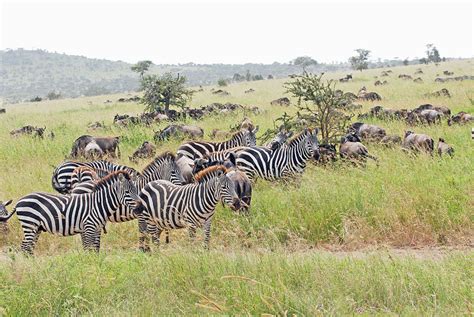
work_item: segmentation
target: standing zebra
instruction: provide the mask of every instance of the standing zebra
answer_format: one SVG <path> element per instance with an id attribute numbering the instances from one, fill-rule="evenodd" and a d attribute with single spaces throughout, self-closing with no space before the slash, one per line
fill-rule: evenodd
<path id="1" fill-rule="evenodd" d="M 258 176 L 268 180 L 272 180 L 293 175 L 299 173 L 303 173 L 307 161 L 311 158 L 319 159 L 319 146 L 317 137 L 318 129 L 305 129 L 304 131 L 282 146 L 274 150 L 263 147 L 247 147 L 239 150 L 237 157 L 237 167 L 241 170 L 251 179 Z"/>
<path id="2" fill-rule="evenodd" d="M 134 182 L 139 192 L 151 181 L 166 180 L 176 185 L 182 185 L 184 182 L 179 169 L 176 163 L 176 158 L 174 154 L 170 152 L 166 152 L 157 157 L 143 169 L 141 173 L 138 174 Z M 126 206 L 120 205 L 116 211 L 110 214 L 107 220 L 114 223 L 119 223 L 138 219 L 132 209 Z M 71 192 L 72 195 L 87 193 L 91 191 L 95 183 L 94 181 L 88 181 L 75 186 Z M 139 230 L 140 234 L 139 243 L 141 250 L 145 237 L 144 235 L 147 230 L 147 223 L 139 218 Z M 166 242 L 169 243 L 169 232 L 166 230 Z M 154 230 L 153 226 L 149 229 L 153 232 Z"/>
<path id="3" fill-rule="evenodd" d="M 99 251 L 101 231 L 105 226 L 108 218 L 123 204 L 133 209 L 139 198 L 137 189 L 127 172 L 120 171 L 111 174 L 97 183 L 91 193 L 71 196 L 42 193 L 33 193 L 25 196 L 18 201 L 12 213 L 8 216 L 0 217 L 0 221 L 5 222 L 16 212 L 24 233 L 24 237 L 21 246 L 22 251 L 32 255 L 36 243 L 42 231 L 65 236 L 81 234 L 83 248 Z"/>
<path id="4" fill-rule="evenodd" d="M 217 152 L 240 146 L 256 146 L 256 134 L 259 127 L 248 126 L 250 127 L 243 129 L 239 132 L 235 133 L 230 140 L 222 142 L 189 141 L 181 145 L 178 149 L 177 153 L 179 159 L 183 156 L 187 157 L 191 159 L 199 158 L 206 154 L 213 152 Z"/>
<path id="5" fill-rule="evenodd" d="M 57 167 L 54 171 L 52 177 L 52 187 L 60 193 L 65 194 L 70 192 L 72 188 L 71 183 L 71 178 L 74 171 L 77 167 L 84 166 L 92 168 L 94 170 L 102 170 L 110 172 L 123 171 L 127 171 L 131 175 L 136 174 L 136 171 L 132 168 L 122 165 L 118 165 L 107 161 L 101 160 L 97 160 L 99 161 L 86 162 L 68 161 L 64 162 Z"/>
<path id="6" fill-rule="evenodd" d="M 204 241 L 207 248 L 209 244 L 211 223 L 218 201 L 221 200 L 228 205 L 234 210 L 240 209 L 240 201 L 237 196 L 234 183 L 227 175 L 227 169 L 223 166 L 212 166 L 202 171 L 195 177 L 196 181 L 195 183 L 182 186 L 176 186 L 167 181 L 155 181 L 147 184 L 140 193 L 141 205 L 135 211 L 140 217 L 144 219 L 149 226 L 154 226 L 155 230 L 153 233 L 155 243 L 159 246 L 160 236 L 163 229 L 177 229 L 187 227 L 189 228 L 189 234 L 191 238 L 195 237 L 197 227 L 204 227 L 205 233 L 205 237 Z M 144 242 L 146 247 L 148 247 L 148 235 Z"/>

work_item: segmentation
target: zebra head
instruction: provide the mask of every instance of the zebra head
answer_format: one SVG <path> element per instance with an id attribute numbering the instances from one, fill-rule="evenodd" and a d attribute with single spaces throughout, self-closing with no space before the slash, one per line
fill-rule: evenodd
<path id="1" fill-rule="evenodd" d="M 132 209 L 136 207 L 140 200 L 138 196 L 138 192 L 137 188 L 135 184 L 136 180 L 136 176 L 131 176 L 125 172 L 119 172 L 118 176 L 118 180 L 115 184 L 115 190 L 120 204 L 124 205 Z"/>
<path id="2" fill-rule="evenodd" d="M 176 185 L 182 185 L 186 183 L 182 175 L 180 168 L 176 162 L 176 158 L 174 154 L 170 152 L 166 152 L 159 156 L 145 168 L 142 173 L 145 178 L 149 181 L 159 180 L 167 180 L 171 182 Z"/>
<path id="3" fill-rule="evenodd" d="M 268 143 L 268 147 L 272 150 L 274 150 L 278 149 L 281 145 L 285 144 L 288 139 L 293 135 L 293 132 L 292 131 L 288 131 L 288 132 L 284 129 L 280 129 L 280 130 L 272 140 Z"/>
<path id="4" fill-rule="evenodd" d="M 220 198 L 222 202 L 230 207 L 233 211 L 237 211 L 242 208 L 241 201 L 238 196 L 236 190 L 234 181 L 227 175 L 227 171 L 224 166 L 223 170 L 218 170 L 217 174 L 218 180 L 217 179 L 218 185 L 218 191 L 220 195 Z"/>
<path id="5" fill-rule="evenodd" d="M 0 216 L 8 216 L 8 212 L 6 208 L 10 203 L 11 205 L 12 200 L 9 200 L 4 203 L 1 200 L 0 203 Z"/>
<path id="6" fill-rule="evenodd" d="M 254 128 L 253 126 L 249 126 L 248 128 L 243 130 L 243 140 L 244 146 L 256 146 L 256 133 L 258 132 L 259 126 L 257 126 Z"/>
<path id="7" fill-rule="evenodd" d="M 318 161 L 320 157 L 319 144 L 317 136 L 318 132 L 318 128 L 314 128 L 313 130 L 309 129 L 305 129 L 305 133 L 304 131 L 306 142 L 306 148 L 312 158 Z"/>

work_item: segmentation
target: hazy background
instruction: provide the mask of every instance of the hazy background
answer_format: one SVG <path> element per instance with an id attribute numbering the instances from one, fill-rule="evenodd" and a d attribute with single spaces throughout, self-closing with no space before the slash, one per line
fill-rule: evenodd
<path id="1" fill-rule="evenodd" d="M 159 64 L 192 62 L 199 63 L 258 63 L 287 62 L 299 55 L 308 55 L 321 62 L 346 61 L 356 47 L 372 50 L 372 58 L 386 59 L 423 57 L 426 43 L 434 43 L 445 57 L 473 57 L 473 6 L 471 1 L 385 1 L 352 3 L 348 1 L 198 1 L 128 1 L 80 1 L 35 2 L 15 1 L 2 1 L 2 33 L 1 48 L 43 49 L 63 53 L 130 62 L 147 59 Z"/>

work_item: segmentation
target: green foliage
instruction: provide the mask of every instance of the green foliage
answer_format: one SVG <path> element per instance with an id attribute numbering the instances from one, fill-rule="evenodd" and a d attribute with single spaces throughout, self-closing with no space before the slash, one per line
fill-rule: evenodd
<path id="1" fill-rule="evenodd" d="M 222 78 L 220 79 L 219 79 L 217 83 L 219 85 L 217 86 L 223 87 L 227 86 L 227 80 Z"/>
<path id="2" fill-rule="evenodd" d="M 368 58 L 370 54 L 370 50 L 361 49 L 357 49 L 354 51 L 356 51 L 358 55 L 350 57 L 349 61 L 351 65 L 354 70 L 359 70 L 361 71 L 365 69 L 368 69 Z"/>
<path id="3" fill-rule="evenodd" d="M 313 65 L 317 65 L 318 64 L 317 61 L 312 58 L 308 56 L 302 56 L 295 58 L 291 63 L 296 66 L 302 67 L 302 68 L 304 72 L 306 68 Z"/>
<path id="4" fill-rule="evenodd" d="M 336 142 L 338 137 L 344 133 L 345 128 L 351 117 L 346 115 L 343 111 L 343 103 L 345 99 L 342 93 L 335 90 L 336 81 L 332 80 L 322 81 L 323 74 L 319 75 L 320 76 L 305 72 L 302 75 L 294 76 L 294 80 L 285 83 L 286 92 L 297 98 L 298 116 L 299 120 L 303 119 L 310 125 L 315 124 L 320 130 L 323 143 Z"/>
<path id="5" fill-rule="evenodd" d="M 409 61 L 407 57 L 406 59 L 403 60 L 403 65 L 405 66 L 409 65 Z"/>
<path id="6" fill-rule="evenodd" d="M 438 63 L 442 61 L 438 49 L 433 45 L 435 44 L 427 44 L 426 47 L 427 47 L 426 54 L 427 55 L 426 60 L 429 62 Z"/>
<path id="7" fill-rule="evenodd" d="M 170 106 L 175 106 L 181 108 L 183 108 L 192 97 L 193 91 L 185 87 L 186 77 L 178 75 L 175 77 L 170 73 L 166 73 L 161 76 L 157 75 L 145 75 L 141 81 L 141 87 L 143 91 L 142 103 L 146 104 L 146 111 L 152 112 L 155 111 L 165 111 L 167 114 Z"/>
<path id="8" fill-rule="evenodd" d="M 235 73 L 232 78 L 233 81 L 236 82 L 240 82 L 246 80 L 246 77 L 242 75 L 238 74 L 240 73 Z"/>
<path id="9" fill-rule="evenodd" d="M 61 99 L 62 97 L 60 93 L 59 92 L 57 93 L 54 91 L 52 91 L 47 94 L 47 99 L 50 100 L 54 100 Z"/>
<path id="10" fill-rule="evenodd" d="M 152 64 L 153 64 L 152 61 L 146 60 L 142 61 L 140 61 L 137 63 L 131 66 L 131 70 L 138 73 L 140 76 L 140 78 L 143 78 L 145 72 L 147 72 Z"/>

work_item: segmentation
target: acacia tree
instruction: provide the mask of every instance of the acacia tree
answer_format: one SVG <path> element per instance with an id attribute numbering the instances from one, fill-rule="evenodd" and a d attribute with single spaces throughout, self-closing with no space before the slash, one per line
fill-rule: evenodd
<path id="1" fill-rule="evenodd" d="M 438 50 L 434 44 L 428 44 L 426 45 L 427 49 L 426 51 L 427 57 L 427 61 L 437 63 L 441 62 L 442 59 L 441 58 Z"/>
<path id="2" fill-rule="evenodd" d="M 152 62 L 148 60 L 143 60 L 145 61 L 140 61 L 135 64 L 131 66 L 131 70 L 138 73 L 139 74 L 141 79 L 142 79 L 146 71 L 147 72 L 149 68 L 153 63 Z"/>
<path id="3" fill-rule="evenodd" d="M 365 49 L 357 49 L 354 51 L 356 51 L 358 55 L 350 57 L 349 61 L 353 69 L 361 71 L 365 69 L 368 69 L 368 58 L 370 54 L 370 51 Z"/>
<path id="4" fill-rule="evenodd" d="M 164 111 L 168 116 L 170 106 L 175 106 L 181 108 L 183 108 L 192 97 L 193 91 L 185 87 L 186 77 L 178 75 L 175 77 L 170 73 L 166 73 L 160 76 L 158 75 L 145 75 L 141 81 L 141 87 L 143 91 L 143 96 L 141 100 L 146 106 L 145 110 L 149 112 L 158 111 Z"/>
<path id="5" fill-rule="evenodd" d="M 306 69 L 306 67 L 308 67 L 312 65 L 317 65 L 317 61 L 312 58 L 308 56 L 301 56 L 296 58 L 291 62 L 293 65 L 302 67 L 303 71 L 307 70 Z"/>
<path id="6" fill-rule="evenodd" d="M 343 93 L 335 89 L 336 82 L 332 80 L 322 81 L 323 74 L 319 75 L 320 76 L 305 72 L 302 75 L 294 76 L 293 81 L 284 83 L 287 92 L 297 99 L 297 105 L 298 109 L 297 118 L 298 122 L 301 122 L 303 118 L 308 124 L 314 124 L 320 127 L 322 143 L 336 142 L 338 137 L 344 134 L 347 125 L 352 117 L 344 113 L 344 106 L 347 100 Z"/>

